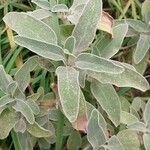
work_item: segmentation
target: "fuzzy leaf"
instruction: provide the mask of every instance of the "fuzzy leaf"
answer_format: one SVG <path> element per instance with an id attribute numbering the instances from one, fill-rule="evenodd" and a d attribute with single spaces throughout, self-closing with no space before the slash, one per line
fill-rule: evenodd
<path id="1" fill-rule="evenodd" d="M 67 38 L 65 42 L 65 49 L 66 49 L 71 53 L 72 53 L 75 47 L 76 39 L 72 36 L 71 36 Z"/>
<path id="2" fill-rule="evenodd" d="M 144 123 L 137 121 L 139 122 L 136 122 L 127 126 L 129 129 L 130 130 L 144 132 L 145 133 L 147 129 L 146 130 L 146 125 Z"/>
<path id="3" fill-rule="evenodd" d="M 55 32 L 47 25 L 43 22 L 37 19 L 36 19 L 25 13 L 14 12 L 10 12 L 3 18 L 4 22 L 13 30 L 18 33 L 19 36 L 22 36 L 27 38 L 32 39 L 43 42 L 57 44 L 57 38 Z"/>
<path id="4" fill-rule="evenodd" d="M 14 128 L 15 132 L 19 132 L 24 133 L 26 130 L 26 125 L 25 121 L 21 118 L 16 124 Z"/>
<path id="5" fill-rule="evenodd" d="M 21 113 L 26 119 L 30 124 L 33 124 L 35 120 L 33 112 L 30 107 L 25 101 L 21 100 L 16 100 L 16 104 L 12 107 L 18 112 L 22 112 Z"/>
<path id="6" fill-rule="evenodd" d="M 103 130 L 103 129 L 99 124 L 99 115 L 97 111 L 95 110 L 93 110 L 90 117 L 88 124 L 87 131 L 87 138 L 90 143 L 94 149 L 94 150 L 98 150 L 102 144 L 103 145 L 106 141 L 106 139 L 105 132 Z"/>
<path id="7" fill-rule="evenodd" d="M 13 102 L 14 101 L 16 100 L 12 98 L 8 95 L 6 95 L 0 98 L 0 107 L 2 107 L 8 104 Z"/>
<path id="8" fill-rule="evenodd" d="M 85 6 L 85 7 L 81 16 L 77 24 L 74 29 L 72 34 L 76 39 L 76 43 L 75 47 L 74 54 L 78 54 L 82 52 L 83 51 L 85 51 L 92 42 L 94 39 L 98 22 L 101 17 L 102 11 L 102 0 L 89 0 Z"/>
<path id="9" fill-rule="evenodd" d="M 38 6 L 46 10 L 50 10 L 51 8 L 51 7 L 50 3 L 46 0 L 32 0 L 32 2 L 36 4 Z"/>
<path id="10" fill-rule="evenodd" d="M 51 10 L 53 12 L 68 12 L 69 11 L 68 7 L 64 4 L 58 4 L 54 6 L 53 6 Z"/>
<path id="11" fill-rule="evenodd" d="M 14 39 L 17 44 L 23 47 L 25 47 L 31 51 L 45 58 L 55 60 L 55 61 L 64 60 L 64 56 L 62 48 L 58 46 L 51 44 L 45 43 L 31 39 L 25 38 L 26 37 L 16 36 Z"/>
<path id="12" fill-rule="evenodd" d="M 73 10 L 79 6 L 79 5 L 83 5 L 84 3 L 84 5 L 89 1 L 85 0 L 79 0 L 81 1 L 77 0 L 74 0 L 73 3 L 73 4 L 70 9 Z"/>
<path id="13" fill-rule="evenodd" d="M 150 100 L 148 100 L 148 101 L 145 108 L 144 114 L 143 118 L 144 116 L 144 120 L 147 125 L 150 125 Z"/>
<path id="14" fill-rule="evenodd" d="M 119 100 L 119 98 L 117 94 L 112 85 L 108 84 L 101 84 L 100 82 L 94 81 L 91 84 L 91 91 L 94 96 L 103 109 L 105 110 L 108 115 L 110 119 L 114 124 L 116 126 L 118 126 L 120 123 L 121 105 L 121 104 Z"/>
<path id="15" fill-rule="evenodd" d="M 84 70 L 88 70 L 96 72 L 104 72 L 114 74 L 118 74 L 124 71 L 123 67 L 121 67 L 115 64 L 110 60 L 104 59 L 106 58 L 99 57 L 93 54 L 85 53 L 81 53 L 83 54 L 80 54 L 77 58 L 75 62 L 75 66 L 79 68 L 80 69 Z"/>
<path id="16" fill-rule="evenodd" d="M 58 91 L 60 99 L 60 100 L 62 107 L 64 113 L 69 120 L 70 122 L 74 122 L 77 118 L 78 112 L 79 112 L 79 108 L 80 90 L 78 78 L 79 76 L 79 72 L 74 69 L 75 68 L 69 67 L 58 67 L 56 71 L 56 72 L 58 79 Z"/>
<path id="17" fill-rule="evenodd" d="M 142 61 L 143 57 L 144 58 L 150 47 L 150 35 L 142 34 L 141 33 L 139 40 L 137 44 L 137 46 L 133 54 L 133 58 L 135 63 L 137 64 Z"/>
<path id="18" fill-rule="evenodd" d="M 145 0 L 142 5 L 142 14 L 147 24 L 149 23 L 150 19 L 150 8 L 149 10 L 150 6 L 150 1 L 149 0 Z"/>
<path id="19" fill-rule="evenodd" d="M 146 132 L 143 136 L 144 144 L 146 150 L 149 150 L 150 148 L 150 134 L 146 134 Z"/>
<path id="20" fill-rule="evenodd" d="M 142 91 L 145 91 L 149 89 L 149 85 L 146 79 L 141 75 L 130 67 L 125 65 L 121 63 L 116 62 L 118 63 L 116 64 L 120 64 L 123 68 L 124 66 L 125 71 L 123 73 L 119 74 L 102 73 L 98 73 L 89 71 L 88 74 L 90 76 L 105 84 L 106 83 L 114 84 L 115 85 L 119 87 L 132 87 L 138 89 Z M 131 75 L 132 73 L 132 77 Z"/>
<path id="21" fill-rule="evenodd" d="M 37 123 L 36 122 L 33 124 L 27 124 L 27 131 L 32 135 L 38 138 L 46 137 L 50 137 L 52 135 L 51 131 L 47 130 L 42 127 Z"/>
<path id="22" fill-rule="evenodd" d="M 8 110 L 10 109 L 5 109 L 0 116 L 0 139 L 5 139 L 9 134 L 9 133 L 15 125 L 19 119 L 18 115 L 13 111 Z"/>

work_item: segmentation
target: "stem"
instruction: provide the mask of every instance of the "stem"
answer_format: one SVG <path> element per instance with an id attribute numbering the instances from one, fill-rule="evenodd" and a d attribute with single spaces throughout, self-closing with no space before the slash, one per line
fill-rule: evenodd
<path id="1" fill-rule="evenodd" d="M 18 136 L 16 132 L 12 130 L 11 132 L 11 136 L 14 144 L 15 150 L 22 150 L 22 148 L 19 141 Z"/>
<path id="2" fill-rule="evenodd" d="M 61 150 L 62 149 L 63 137 L 64 122 L 64 117 L 61 111 L 59 109 L 58 116 L 57 130 L 56 135 L 56 145 L 55 150 Z"/>

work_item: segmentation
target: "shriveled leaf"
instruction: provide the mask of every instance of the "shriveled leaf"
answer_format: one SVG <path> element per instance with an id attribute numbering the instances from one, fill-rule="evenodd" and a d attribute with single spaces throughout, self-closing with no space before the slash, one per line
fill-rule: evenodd
<path id="1" fill-rule="evenodd" d="M 9 133 L 15 125 L 19 119 L 18 115 L 13 111 L 8 110 L 10 109 L 5 109 L 0 116 L 0 139 L 5 139 L 9 134 Z"/>
<path id="2" fill-rule="evenodd" d="M 113 36 L 113 25 L 114 19 L 111 17 L 113 16 L 111 16 L 107 13 L 103 11 L 102 13 L 102 17 L 98 24 L 97 28 L 103 31 L 107 32 Z"/>
<path id="3" fill-rule="evenodd" d="M 58 91 L 63 111 L 65 115 L 69 120 L 70 122 L 74 122 L 77 118 L 77 117 L 79 110 L 80 91 L 78 76 L 79 78 L 79 72 L 74 69 L 75 68 L 69 67 L 58 67 L 56 71 L 56 72 L 58 79 Z"/>
<path id="4" fill-rule="evenodd" d="M 18 132 L 24 133 L 26 130 L 26 125 L 25 121 L 21 118 L 16 124 L 14 128 L 15 131 Z"/>
<path id="5" fill-rule="evenodd" d="M 146 150 L 149 150 L 150 148 L 150 134 L 146 134 L 146 132 L 143 136 L 144 144 Z"/>
<path id="6" fill-rule="evenodd" d="M 103 84 L 99 82 L 94 80 L 93 82 L 92 80 L 91 87 L 91 91 L 94 96 L 103 109 L 105 110 L 108 115 L 110 119 L 114 124 L 116 126 L 118 126 L 120 123 L 121 106 L 121 104 L 119 100 L 119 98 L 117 94 L 112 85 L 108 84 Z"/>
<path id="7" fill-rule="evenodd" d="M 148 51 L 150 48 L 150 35 L 142 34 L 141 33 L 139 40 L 137 44 L 137 46 L 133 54 L 133 59 L 136 64 L 140 63 L 145 56 Z"/>
<path id="8" fill-rule="evenodd" d="M 33 112 L 29 105 L 24 101 L 22 100 L 16 100 L 16 104 L 12 107 L 18 112 L 22 112 L 21 113 L 26 119 L 30 124 L 33 124 L 35 120 Z"/>
<path id="9" fill-rule="evenodd" d="M 147 125 L 150 125 L 150 100 L 148 100 L 148 101 L 145 108 L 144 114 L 143 118 L 144 116 L 144 120 Z"/>
<path id="10" fill-rule="evenodd" d="M 8 104 L 13 102 L 14 100 L 15 102 L 15 99 L 10 97 L 9 95 L 6 95 L 0 98 L 0 107 L 2 107 Z"/>
<path id="11" fill-rule="evenodd" d="M 37 123 L 36 122 L 33 124 L 27 124 L 27 131 L 32 135 L 38 138 L 46 137 L 50 137 L 52 135 L 51 132 L 52 131 L 47 130 L 42 127 Z"/>
<path id="12" fill-rule="evenodd" d="M 79 111 L 78 116 L 75 122 L 72 123 L 73 127 L 77 130 L 82 131 L 86 133 L 87 131 L 87 122 L 88 120 L 87 115 L 87 111 L 86 102 L 83 94 L 81 90 L 80 92 L 80 96 Z"/>
<path id="13" fill-rule="evenodd" d="M 120 24 L 116 26 L 113 28 L 113 37 L 110 42 L 106 45 L 106 47 L 100 50 L 100 56 L 106 58 L 110 58 L 116 54 L 119 50 L 120 49 L 124 39 L 127 33 L 128 29 L 128 25 L 126 24 Z"/>
<path id="14" fill-rule="evenodd" d="M 98 150 L 102 144 L 103 145 L 106 141 L 106 136 L 104 130 L 103 132 L 103 128 L 99 125 L 99 115 L 96 110 L 93 110 L 90 117 L 88 124 L 87 131 L 87 138 L 90 143 L 95 150 Z"/>
<path id="15" fill-rule="evenodd" d="M 136 122 L 127 126 L 129 130 L 137 131 L 144 132 L 145 133 L 147 129 L 146 130 L 146 125 L 144 123 L 140 122 Z"/>
<path id="16" fill-rule="evenodd" d="M 79 132 L 75 131 L 69 136 L 67 143 L 67 146 L 68 150 L 79 150 L 79 149 L 81 146 L 82 142 L 81 135 L 80 136 Z"/>
<path id="17" fill-rule="evenodd" d="M 121 111 L 121 118 L 120 116 L 121 120 L 121 123 L 126 124 L 128 125 L 139 121 L 138 118 L 135 118 L 137 117 L 127 112 L 123 111 Z"/>
<path id="18" fill-rule="evenodd" d="M 115 85 L 119 87 L 132 87 L 138 89 L 142 91 L 145 91 L 149 89 L 149 85 L 147 81 L 144 77 L 134 70 L 129 67 L 126 66 L 121 63 L 116 62 L 118 63 L 116 64 L 120 64 L 123 68 L 124 66 L 125 71 L 123 73 L 119 74 L 102 73 L 99 73 L 88 71 L 88 75 L 92 77 L 105 84 L 106 83 L 114 84 Z"/>
<path id="19" fill-rule="evenodd" d="M 32 0 L 32 2 L 36 4 L 38 6 L 46 10 L 50 10 L 51 8 L 51 6 L 49 2 L 47 1 L 49 0 Z"/>
<path id="20" fill-rule="evenodd" d="M 4 22 L 13 30 L 19 34 L 19 36 L 21 36 L 32 39 L 43 42 L 57 44 L 57 38 L 55 32 L 47 25 L 43 22 L 37 19 L 36 19 L 25 13 L 14 12 L 10 12 L 3 18 Z"/>
<path id="21" fill-rule="evenodd" d="M 65 47 L 64 45 L 65 49 L 66 49 L 71 53 L 72 53 L 75 47 L 76 39 L 72 36 L 71 36 L 67 38 L 65 42 Z"/>
<path id="22" fill-rule="evenodd" d="M 60 60 L 64 60 L 64 56 L 62 48 L 56 45 L 46 43 L 38 41 L 32 39 L 24 38 L 26 37 L 16 36 L 14 39 L 17 44 L 23 47 L 25 47 L 31 51 L 45 58 L 50 59 L 57 61 Z"/>
<path id="23" fill-rule="evenodd" d="M 80 69 L 84 70 L 88 70 L 96 72 L 104 72 L 114 74 L 118 74 L 124 71 L 123 67 L 119 66 L 116 64 L 115 64 L 110 60 L 104 59 L 106 58 L 99 57 L 93 54 L 85 53 L 81 53 L 83 54 L 80 54 L 77 58 L 75 62 L 75 66 L 79 68 Z"/>
<path id="24" fill-rule="evenodd" d="M 94 39 L 98 22 L 101 17 L 102 11 L 102 0 L 89 0 L 85 6 L 85 7 L 81 16 L 78 22 L 73 31 L 72 35 L 76 38 L 76 42 L 75 47 L 74 54 L 78 54 L 82 52 L 83 51 L 85 51 L 92 42 Z"/>
<path id="25" fill-rule="evenodd" d="M 125 150 L 125 149 L 119 140 L 118 137 L 114 135 L 115 136 L 113 136 L 109 139 L 108 143 L 109 144 L 105 147 L 111 150 Z"/>
<path id="26" fill-rule="evenodd" d="M 69 11 L 68 7 L 64 4 L 58 4 L 54 6 L 53 6 L 51 10 L 53 12 L 68 12 Z"/>
<path id="27" fill-rule="evenodd" d="M 117 136 L 119 140 L 123 146 L 125 150 L 130 148 L 130 150 L 140 150 L 140 145 L 139 141 L 138 136 L 135 132 L 128 130 L 122 130 L 124 131 L 120 131 L 117 135 Z"/>

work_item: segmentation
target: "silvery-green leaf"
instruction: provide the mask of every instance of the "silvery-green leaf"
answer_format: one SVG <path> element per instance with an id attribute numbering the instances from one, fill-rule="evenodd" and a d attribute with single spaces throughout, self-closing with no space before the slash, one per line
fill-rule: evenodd
<path id="1" fill-rule="evenodd" d="M 134 132 L 130 130 L 124 130 L 120 131 L 117 135 L 117 136 L 120 142 L 123 146 L 125 150 L 130 148 L 130 150 L 140 150 L 140 143 L 138 137 L 138 135 Z"/>
<path id="2" fill-rule="evenodd" d="M 113 28 L 113 36 L 114 36 L 110 42 L 106 45 L 106 47 L 100 50 L 100 56 L 106 58 L 110 58 L 116 54 L 119 50 L 120 49 L 124 39 L 127 33 L 128 29 L 128 25 L 126 24 L 120 24 L 116 26 Z"/>
<path id="3" fill-rule="evenodd" d="M 68 150 L 76 150 L 80 149 L 82 142 L 81 136 L 79 132 L 75 131 L 73 132 L 72 133 L 69 137 L 67 141 L 67 146 Z"/>
<path id="4" fill-rule="evenodd" d="M 19 132 L 24 133 L 26 130 L 26 125 L 25 121 L 21 118 L 16 124 L 14 127 L 15 132 Z"/>
<path id="5" fill-rule="evenodd" d="M 73 68 L 71 67 L 61 67 L 61 66 L 57 68 L 56 72 L 58 79 L 58 90 L 59 96 L 63 111 L 65 115 L 69 120 L 70 122 L 74 122 L 77 118 L 78 113 L 79 109 L 80 90 L 79 83 L 79 72 Z"/>
<path id="6" fill-rule="evenodd" d="M 114 74 L 118 74 L 123 72 L 124 71 L 123 67 L 119 66 L 120 65 L 115 64 L 110 60 L 97 56 L 93 54 L 87 53 L 83 53 L 81 54 L 76 58 L 75 65 L 78 68 L 84 70 L 88 70 L 96 72 L 102 72 Z"/>
<path id="7" fill-rule="evenodd" d="M 46 43 L 38 41 L 32 39 L 24 38 L 26 37 L 16 36 L 14 39 L 17 44 L 23 47 L 25 47 L 31 51 L 45 58 L 57 61 L 62 60 L 64 60 L 64 56 L 62 48 L 56 45 Z"/>
<path id="8" fill-rule="evenodd" d="M 148 100 L 148 101 L 145 108 L 144 113 L 144 117 L 143 115 L 145 123 L 148 125 L 150 125 L 150 100 Z"/>
<path id="9" fill-rule="evenodd" d="M 43 42 L 57 44 L 57 38 L 55 32 L 47 25 L 43 22 L 37 19 L 36 19 L 25 13 L 14 12 L 10 12 L 3 18 L 4 22 L 13 30 L 19 34 L 19 36 L 21 36 L 32 39 Z"/>
<path id="10" fill-rule="evenodd" d="M 104 146 L 107 148 L 111 150 L 125 150 L 125 149 L 119 140 L 117 136 L 116 137 L 115 135 L 111 137 L 108 142 L 108 145 Z"/>
<path id="11" fill-rule="evenodd" d="M 15 125 L 19 119 L 18 115 L 13 111 L 8 110 L 10 109 L 5 109 L 0 116 L 0 139 L 5 139 L 9 134 L 9 133 Z"/>
<path id="12" fill-rule="evenodd" d="M 48 10 L 52 9 L 51 8 L 50 2 L 47 1 L 49 0 L 32 0 L 33 4 L 34 2 L 35 4 L 43 9 Z"/>
<path id="13" fill-rule="evenodd" d="M 38 105 L 34 100 L 30 99 L 29 99 L 26 101 L 27 103 L 30 107 L 35 115 L 38 115 L 40 112 L 39 106 Z"/>
<path id="14" fill-rule="evenodd" d="M 92 80 L 91 87 L 91 91 L 94 96 L 103 109 L 105 110 L 108 115 L 110 119 L 114 124 L 116 126 L 118 126 L 120 123 L 121 106 L 121 104 L 118 96 L 115 90 L 112 85 L 108 84 L 103 84 L 95 80 L 93 82 Z"/>
<path id="15" fill-rule="evenodd" d="M 54 6 L 53 6 L 51 10 L 53 12 L 68 12 L 69 11 L 68 7 L 64 4 L 58 4 Z"/>
<path id="16" fill-rule="evenodd" d="M 65 47 L 64 45 L 65 49 L 66 49 L 71 53 L 72 53 L 75 47 L 76 40 L 73 36 L 69 36 L 66 40 L 65 43 Z"/>
<path id="17" fill-rule="evenodd" d="M 2 107 L 6 105 L 15 101 L 15 99 L 10 97 L 9 95 L 6 95 L 0 98 L 0 107 Z"/>
<path id="18" fill-rule="evenodd" d="M 20 69 L 16 72 L 15 76 L 15 80 L 17 81 L 19 88 L 23 91 L 26 89 L 30 82 L 30 72 L 34 70 L 37 65 L 38 56 L 34 56 L 34 57 L 29 58 Z"/>
<path id="19" fill-rule="evenodd" d="M 78 54 L 82 52 L 83 51 L 85 51 L 92 42 L 94 39 L 98 22 L 101 17 L 102 11 L 102 0 L 89 0 L 85 6 L 85 7 L 81 16 L 78 22 L 73 31 L 72 35 L 76 38 L 76 42 L 75 47 L 74 54 Z"/>
<path id="20" fill-rule="evenodd" d="M 18 112 L 22 112 L 21 113 L 26 119 L 30 124 L 33 124 L 35 120 L 33 112 L 29 105 L 27 104 L 28 103 L 22 100 L 16 100 L 16 104 L 12 107 Z"/>
<path id="21" fill-rule="evenodd" d="M 124 124 L 128 124 L 126 125 L 132 124 L 139 121 L 138 118 L 135 118 L 137 117 L 127 112 L 123 111 L 121 111 L 121 117 L 119 118 L 121 118 L 120 122 Z"/>
<path id="22" fill-rule="evenodd" d="M 88 122 L 87 133 L 87 138 L 90 143 L 94 149 L 94 150 L 98 150 L 102 144 L 103 145 L 106 141 L 106 136 L 104 132 L 102 127 L 100 126 L 99 121 L 99 113 L 95 110 L 93 110 L 91 114 L 90 118 Z"/>
<path id="23" fill-rule="evenodd" d="M 1 77 L 0 82 L 0 89 L 6 93 L 7 93 L 7 87 L 10 82 L 9 78 L 5 71 L 3 66 L 1 64 L 0 67 L 0 75 L 1 75 L 0 79 Z"/>
<path id="24" fill-rule="evenodd" d="M 144 19 L 146 22 L 148 24 L 150 20 L 150 8 L 149 10 L 150 6 L 150 1 L 149 0 L 145 0 L 142 5 L 142 14 L 144 18 Z"/>
<path id="25" fill-rule="evenodd" d="M 8 107 L 4 106 L 2 107 L 0 107 L 0 116 L 1 114 L 1 113 Z"/>
<path id="26" fill-rule="evenodd" d="M 33 124 L 27 124 L 27 131 L 32 135 L 39 138 L 46 137 L 50 137 L 52 135 L 51 132 L 52 131 L 47 130 L 42 127 L 37 123 L 36 122 Z"/>
<path id="27" fill-rule="evenodd" d="M 89 1 L 85 0 L 79 0 L 81 1 L 77 0 L 74 0 L 73 3 L 73 4 L 70 9 L 73 10 L 78 6 L 81 5 L 85 4 L 84 5 Z"/>
<path id="28" fill-rule="evenodd" d="M 86 87 L 85 86 L 86 75 L 86 71 L 80 70 L 79 73 L 79 83 L 82 88 Z"/>
<path id="29" fill-rule="evenodd" d="M 120 98 L 121 106 L 121 110 L 124 111 L 129 112 L 130 110 L 130 104 L 131 106 L 130 102 L 124 97 L 122 96 L 118 97 Z"/>
<path id="30" fill-rule="evenodd" d="M 143 22 L 139 20 L 130 19 L 126 19 L 125 22 L 131 27 L 138 32 L 146 32 L 144 33 L 149 32 L 150 28 Z"/>
<path id="31" fill-rule="evenodd" d="M 30 12 L 28 12 L 26 13 L 37 19 L 41 20 L 45 18 L 47 18 L 51 16 L 51 12 L 47 10 L 42 9 L 38 9 Z"/>
<path id="32" fill-rule="evenodd" d="M 137 131 L 144 132 L 145 133 L 147 129 L 146 128 L 146 124 L 143 123 L 138 121 L 139 122 L 136 122 L 127 126 L 129 130 Z"/>
<path id="33" fill-rule="evenodd" d="M 140 37 L 138 43 L 137 41 L 137 46 L 133 54 L 133 59 L 136 64 L 140 63 L 145 56 L 148 51 L 150 48 L 150 35 L 142 34 L 140 34 Z"/>
<path id="34" fill-rule="evenodd" d="M 146 134 L 146 132 L 143 136 L 144 144 L 146 150 L 149 150 L 150 148 L 150 134 Z"/>
<path id="35" fill-rule="evenodd" d="M 121 63 L 119 63 L 123 68 L 124 66 L 125 71 L 119 74 L 102 73 L 99 73 L 88 71 L 88 75 L 92 77 L 105 84 L 106 83 L 114 84 L 115 85 L 119 87 L 130 87 L 138 89 L 142 91 L 145 91 L 149 89 L 149 84 L 145 78 L 140 74 L 134 70 L 126 66 L 125 66 Z M 118 64 L 118 62 L 116 63 Z M 132 73 L 132 77 L 131 75 Z"/>

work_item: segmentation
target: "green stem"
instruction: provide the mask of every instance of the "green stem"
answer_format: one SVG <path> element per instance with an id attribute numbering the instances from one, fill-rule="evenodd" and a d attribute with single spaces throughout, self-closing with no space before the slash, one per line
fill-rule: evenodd
<path id="1" fill-rule="evenodd" d="M 11 136 L 14 144 L 15 150 L 22 150 L 18 137 L 18 136 L 16 132 L 12 130 L 11 132 Z"/>
<path id="2" fill-rule="evenodd" d="M 55 150 L 61 150 L 62 149 L 63 137 L 64 122 L 64 116 L 60 110 L 58 113 L 58 121 L 57 126 L 56 139 L 56 145 Z"/>

